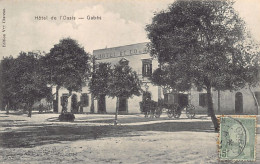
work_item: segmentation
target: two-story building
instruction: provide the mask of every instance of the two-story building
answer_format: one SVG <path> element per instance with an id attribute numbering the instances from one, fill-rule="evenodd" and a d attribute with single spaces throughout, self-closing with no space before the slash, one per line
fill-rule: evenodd
<path id="1" fill-rule="evenodd" d="M 136 72 L 139 78 L 142 82 L 142 88 L 144 91 L 147 90 L 151 92 L 152 98 L 153 100 L 158 101 L 162 94 L 161 87 L 152 84 L 148 79 L 156 68 L 158 68 L 158 62 L 151 57 L 148 51 L 147 43 L 139 43 L 135 44 L 117 47 L 94 50 L 93 53 L 97 63 L 104 62 L 111 63 L 111 65 L 114 65 L 120 61 L 127 61 L 129 66 Z M 119 98 L 119 113 L 140 113 L 139 101 L 142 101 L 142 96 L 134 96 L 128 99 L 124 98 Z M 107 96 L 102 98 L 104 100 L 97 100 L 96 105 L 98 111 L 102 110 L 102 106 L 106 105 L 106 112 L 110 113 L 115 112 L 116 106 L 116 100 Z"/>
<path id="2" fill-rule="evenodd" d="M 129 66 L 137 73 L 139 78 L 142 82 L 142 89 L 150 91 L 152 95 L 152 99 L 156 101 L 162 97 L 162 92 L 161 87 L 153 85 L 148 79 L 148 78 L 157 67 L 158 69 L 158 64 L 157 60 L 152 59 L 148 52 L 147 43 L 139 43 L 135 44 L 117 47 L 101 49 L 93 51 L 93 55 L 96 63 L 103 62 L 109 62 L 113 66 L 121 60 L 122 62 L 123 60 L 128 61 Z M 76 105 L 75 102 L 78 102 L 80 99 L 83 103 L 83 112 L 91 112 L 91 94 L 88 89 L 89 88 L 84 86 L 81 93 L 73 92 L 71 97 L 68 101 L 68 109 Z M 119 113 L 140 113 L 140 109 L 139 102 L 142 101 L 142 96 L 134 96 L 128 99 L 124 98 L 119 98 Z M 98 100 L 95 99 L 93 104 L 95 113 L 114 113 L 116 108 L 116 99 L 106 96 Z M 68 96 L 68 91 L 62 87 L 59 91 L 59 97 L 58 112 L 61 112 L 62 107 L 61 104 L 64 96 Z M 106 111 L 103 110 L 104 106 L 106 106 Z"/>
<path id="3" fill-rule="evenodd" d="M 207 113 L 207 100 L 206 91 L 199 92 L 196 88 L 192 88 L 191 91 L 177 94 L 167 93 L 162 87 L 154 85 L 150 82 L 148 78 L 155 69 L 157 69 L 159 64 L 157 60 L 152 58 L 149 54 L 146 41 L 146 43 L 141 43 L 116 47 L 94 50 L 93 53 L 96 63 L 103 62 L 109 62 L 112 66 L 120 61 L 127 61 L 130 67 L 137 72 L 139 78 L 142 82 L 142 89 L 151 93 L 152 100 L 158 101 L 159 99 L 163 99 L 169 103 L 173 103 L 177 102 L 183 104 L 188 103 L 188 98 L 194 106 L 197 113 Z M 216 113 L 223 114 L 256 114 L 256 104 L 252 94 L 260 101 L 260 87 L 252 88 L 252 93 L 247 87 L 240 90 L 231 92 L 232 91 L 220 91 L 212 90 L 213 103 Z M 97 100 L 91 101 L 91 94 L 88 89 L 88 87 L 83 87 L 82 92 L 78 93 L 74 92 L 68 102 L 68 109 L 72 109 L 76 108 L 77 102 L 81 101 L 83 106 L 81 109 L 82 112 L 87 113 L 91 111 L 91 105 L 95 113 L 114 113 L 116 109 L 116 98 L 113 98 L 106 96 Z M 140 113 L 140 108 L 139 104 L 142 100 L 142 96 L 134 96 L 131 98 L 119 98 L 119 113 L 125 114 L 130 113 Z M 63 97 L 68 95 L 68 91 L 65 89 L 60 89 L 59 94 L 60 103 L 58 105 L 58 112 L 61 112 L 62 107 L 61 104 Z M 104 112 L 104 106 L 106 107 Z"/>

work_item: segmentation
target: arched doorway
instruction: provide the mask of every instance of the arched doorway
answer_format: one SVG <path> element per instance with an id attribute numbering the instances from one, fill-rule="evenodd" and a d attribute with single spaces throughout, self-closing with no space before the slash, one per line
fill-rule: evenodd
<path id="1" fill-rule="evenodd" d="M 237 92 L 235 95 L 235 113 L 238 114 L 242 114 L 243 112 L 243 94 L 241 92 Z"/>
<path id="2" fill-rule="evenodd" d="M 78 113 L 78 106 L 77 95 L 75 94 L 73 94 L 71 98 L 71 112 L 74 113 Z"/>

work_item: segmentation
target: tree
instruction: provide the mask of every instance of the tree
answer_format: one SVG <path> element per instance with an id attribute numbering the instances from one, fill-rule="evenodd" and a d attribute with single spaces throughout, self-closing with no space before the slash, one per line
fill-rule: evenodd
<path id="1" fill-rule="evenodd" d="M 154 16 L 151 24 L 147 25 L 146 29 L 148 33 L 148 36 L 151 41 L 150 47 L 152 56 L 157 57 L 161 65 L 154 79 L 159 75 L 169 79 L 161 82 L 155 81 L 155 83 L 169 86 L 178 91 L 183 91 L 188 90 L 194 86 L 200 88 L 206 89 L 208 100 L 208 112 L 213 122 L 215 129 L 218 130 L 218 123 L 214 112 L 211 92 L 212 88 L 220 90 L 234 90 L 245 86 L 247 80 L 241 80 L 241 73 L 247 72 L 243 58 L 250 54 L 245 54 L 241 49 L 246 37 L 245 24 L 239 17 L 233 7 L 234 2 L 228 1 L 195 1 L 177 0 L 166 10 L 158 13 Z"/>
<path id="2" fill-rule="evenodd" d="M 259 44 L 256 44 L 250 35 L 249 33 L 248 36 L 248 40 L 245 45 L 240 45 L 241 48 L 240 48 L 243 52 L 244 56 L 242 59 L 243 66 L 244 70 L 241 74 L 241 80 L 242 80 L 246 83 L 251 94 L 255 102 L 256 106 L 256 113 L 258 116 L 259 110 L 259 103 L 256 97 L 256 96 L 252 90 L 252 86 L 253 87 L 259 86 L 260 80 L 259 82 L 260 76 L 260 71 L 259 73 L 260 67 L 260 57 Z"/>
<path id="3" fill-rule="evenodd" d="M 29 117 L 31 113 L 32 106 L 35 102 L 40 100 L 48 95 L 50 91 L 45 80 L 41 77 L 41 69 L 39 66 L 39 59 L 42 57 L 38 53 L 30 52 L 26 53 L 22 51 L 19 56 L 15 59 L 11 57 L 4 58 L 3 63 L 3 84 L 4 100 L 5 104 L 14 108 L 15 108 L 20 104 L 25 104 L 25 108 L 29 111 Z"/>
<path id="4" fill-rule="evenodd" d="M 90 70 L 89 61 L 89 54 L 85 52 L 84 48 L 79 45 L 76 40 L 69 38 L 64 38 L 66 39 L 61 39 L 59 43 L 54 46 L 47 55 L 45 55 L 41 63 L 43 67 L 44 71 L 44 75 L 49 84 L 56 85 L 56 102 L 54 105 L 56 109 L 55 110 L 57 113 L 58 101 L 58 97 L 59 97 L 58 93 L 60 88 L 63 87 L 69 90 L 69 96 L 71 96 L 73 91 L 80 91 L 85 84 L 87 78 L 88 78 Z"/>
<path id="5" fill-rule="evenodd" d="M 93 69 L 93 74 L 91 80 L 89 84 L 89 88 L 91 93 L 93 96 L 94 97 L 99 99 L 100 97 L 108 95 L 109 91 L 109 80 L 111 76 L 112 72 L 111 64 L 109 63 L 98 63 L 97 67 L 94 71 Z M 103 113 L 104 111 L 105 113 L 106 109 L 104 109 Z M 103 107 L 105 108 L 105 106 Z"/>
<path id="6" fill-rule="evenodd" d="M 119 97 L 129 98 L 133 96 L 134 95 L 139 96 L 141 93 L 141 82 L 138 77 L 136 72 L 134 70 L 133 72 L 130 66 L 129 66 L 125 63 L 120 63 L 116 65 L 115 65 L 112 72 L 112 75 L 109 81 L 109 92 L 108 94 L 109 96 L 114 98 L 115 97 L 117 98 L 116 105 L 115 120 L 114 124 L 117 125 L 117 119 L 119 104 Z"/>
<path id="7" fill-rule="evenodd" d="M 1 80 L 1 84 L 3 99 L 3 106 L 7 106 L 7 109 L 12 108 L 16 108 L 18 101 L 19 100 L 15 99 L 16 85 L 16 80 L 15 75 L 18 74 L 14 72 L 19 70 L 14 69 L 15 67 L 14 63 L 15 59 L 11 56 L 9 57 L 4 57 L 1 63 L 1 69 L 2 75 Z"/>

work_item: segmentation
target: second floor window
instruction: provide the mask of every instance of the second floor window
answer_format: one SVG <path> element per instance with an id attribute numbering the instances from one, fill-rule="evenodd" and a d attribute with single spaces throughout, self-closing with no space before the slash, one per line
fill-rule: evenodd
<path id="1" fill-rule="evenodd" d="M 142 73 L 143 77 L 150 77 L 152 74 L 152 60 L 150 59 L 143 59 L 142 62 Z"/>

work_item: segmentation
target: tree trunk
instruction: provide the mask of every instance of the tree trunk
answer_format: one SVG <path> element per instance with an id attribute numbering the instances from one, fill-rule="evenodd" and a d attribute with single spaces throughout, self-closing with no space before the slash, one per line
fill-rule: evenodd
<path id="1" fill-rule="evenodd" d="M 117 125 L 118 121 L 117 118 L 118 114 L 119 102 L 119 97 L 117 97 L 116 104 L 116 109 L 115 116 L 114 125 Z"/>
<path id="2" fill-rule="evenodd" d="M 94 113 L 94 97 L 92 93 L 91 98 L 91 103 L 90 112 L 93 113 Z"/>
<path id="3" fill-rule="evenodd" d="M 57 113 L 58 113 L 59 97 L 59 94 L 58 93 L 60 88 L 59 84 L 56 88 L 56 100 L 54 104 L 53 103 L 54 112 Z"/>
<path id="4" fill-rule="evenodd" d="M 94 113 L 94 107 L 95 109 L 94 104 L 94 96 L 92 93 L 91 98 L 91 103 L 90 112 L 93 113 Z M 96 69 L 95 57 L 93 55 L 93 61 L 92 59 L 93 65 L 93 71 L 92 78 L 94 78 L 95 71 Z"/>
<path id="5" fill-rule="evenodd" d="M 209 86 L 207 86 L 207 93 L 208 103 L 207 101 L 208 105 L 208 113 L 211 118 L 212 121 L 216 132 L 217 131 L 219 130 L 219 127 L 217 119 L 215 115 L 214 109 L 213 108 L 213 104 L 211 92 L 211 87 Z"/>
<path id="6" fill-rule="evenodd" d="M 220 104 L 220 90 L 218 90 L 218 113 L 220 113 L 220 107 L 221 109 Z"/>
<path id="7" fill-rule="evenodd" d="M 253 91 L 252 90 L 251 86 L 249 84 L 249 88 L 250 92 L 252 95 L 256 104 L 256 115 L 258 115 L 259 108 L 259 104 L 255 95 Z"/>

